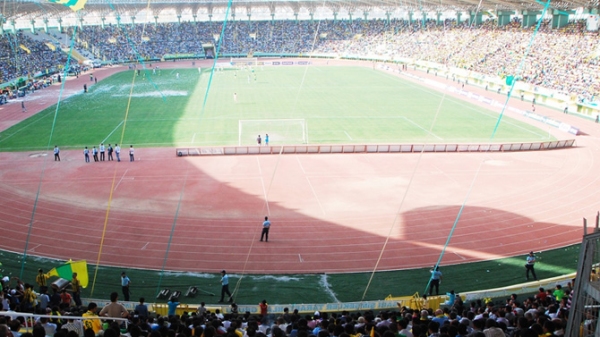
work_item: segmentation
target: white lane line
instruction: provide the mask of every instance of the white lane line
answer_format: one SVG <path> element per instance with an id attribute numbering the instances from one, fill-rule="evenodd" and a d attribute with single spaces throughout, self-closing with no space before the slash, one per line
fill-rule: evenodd
<path id="1" fill-rule="evenodd" d="M 307 176 L 305 171 L 300 161 L 298 156 L 296 156 L 296 159 L 301 169 L 304 174 L 310 188 L 320 208 L 323 215 L 327 214 L 326 213 L 321 202 L 320 201 L 314 189 L 308 176 Z"/>
<path id="2" fill-rule="evenodd" d="M 262 171 L 260 163 L 258 156 L 256 157 L 258 166 L 261 183 L 263 191 L 264 198 L 267 211 L 267 214 L 271 215 L 270 214 L 269 201 L 268 203 L 267 193 L 264 180 L 262 176 Z"/>
<path id="3" fill-rule="evenodd" d="M 123 179 L 124 179 L 126 174 L 127 174 L 128 170 L 128 168 L 123 174 L 116 185 L 114 189 L 116 192 L 116 190 L 120 184 Z M 133 178 L 127 178 L 131 180 L 135 179 L 133 177 L 131 177 Z"/>
<path id="4" fill-rule="evenodd" d="M 453 252 L 453 253 L 463 260 L 466 260 L 466 258 L 460 255 L 456 252 Z"/>

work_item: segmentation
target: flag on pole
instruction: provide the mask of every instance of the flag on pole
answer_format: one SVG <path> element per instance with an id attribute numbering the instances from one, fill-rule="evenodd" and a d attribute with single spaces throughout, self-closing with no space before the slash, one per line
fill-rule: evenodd
<path id="1" fill-rule="evenodd" d="M 87 264 L 86 260 L 74 261 L 70 260 L 63 265 L 52 269 L 46 275 L 50 277 L 54 276 L 69 280 L 72 278 L 72 273 L 78 273 L 77 277 L 80 282 L 82 287 L 85 288 L 87 287 L 89 281 L 87 268 Z"/>
<path id="2" fill-rule="evenodd" d="M 88 0 L 47 0 L 50 2 L 61 4 L 70 8 L 74 11 L 77 11 L 83 8 Z"/>

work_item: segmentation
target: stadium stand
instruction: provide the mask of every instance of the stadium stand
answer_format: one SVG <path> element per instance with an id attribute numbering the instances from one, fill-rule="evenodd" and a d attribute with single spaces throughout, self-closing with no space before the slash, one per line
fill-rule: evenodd
<path id="1" fill-rule="evenodd" d="M 33 76 L 35 73 L 56 71 L 58 67 L 65 64 L 66 60 L 66 54 L 58 50 L 52 51 L 48 45 L 41 41 L 36 41 L 19 32 L 18 34 L 5 34 L 0 37 L 0 58 L 4 60 L 0 65 L 0 83 L 12 81 L 21 76 Z"/>
<path id="2" fill-rule="evenodd" d="M 599 32 L 587 32 L 583 21 L 575 21 L 558 30 L 551 28 L 548 21 L 543 22 L 525 62 L 522 57 L 532 34 L 532 28 L 522 28 L 518 20 L 499 28 L 495 21 L 487 21 L 477 27 L 448 20 L 439 25 L 434 21 L 427 21 L 423 29 L 420 22 L 411 23 L 401 20 L 372 20 L 326 21 L 281 21 L 231 22 L 227 24 L 220 52 L 223 56 L 262 53 L 290 56 L 321 54 L 329 57 L 362 56 L 396 57 L 433 62 L 449 67 L 456 67 L 503 78 L 516 73 L 522 67 L 522 81 L 536 86 L 557 90 L 582 102 L 596 101 L 600 90 L 600 56 L 595 48 L 600 42 Z M 77 33 L 77 49 L 88 54 L 92 53 L 99 59 L 115 62 L 134 62 L 140 59 L 159 60 L 166 55 L 184 55 L 189 58 L 205 56 L 201 44 L 213 42 L 221 33 L 222 23 L 208 22 L 181 22 L 144 25 L 110 26 L 86 26 Z M 18 77 L 62 68 L 68 56 L 59 50 L 52 51 L 44 42 L 34 40 L 20 32 L 16 35 L 8 33 L 0 38 L 0 57 L 6 60 L 0 67 L 0 83 L 11 81 Z"/>

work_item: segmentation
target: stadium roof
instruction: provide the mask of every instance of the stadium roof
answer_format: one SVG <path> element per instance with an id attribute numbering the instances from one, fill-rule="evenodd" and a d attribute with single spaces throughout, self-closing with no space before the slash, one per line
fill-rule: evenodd
<path id="1" fill-rule="evenodd" d="M 326 8 L 332 12 L 343 13 L 353 12 L 358 13 L 368 12 L 376 8 L 388 11 L 423 11 L 432 12 L 477 10 L 480 0 L 331 0 L 245 0 L 232 2 L 232 8 L 248 12 L 258 9 L 267 10 L 271 13 L 288 12 L 296 13 L 301 10 L 312 12 L 319 9 Z M 205 13 L 211 13 L 215 10 L 221 10 L 227 7 L 228 0 L 97 0 L 87 0 L 85 7 L 79 14 L 85 18 L 86 13 L 105 14 L 114 13 L 134 15 L 139 11 L 150 9 L 155 15 L 159 15 L 162 10 L 174 10 L 178 12 Z M 5 0 L 3 5 L 0 9 L 0 18 L 12 20 L 35 18 L 56 18 L 73 13 L 70 8 L 43 0 Z M 480 10 L 540 10 L 544 7 L 544 3 L 534 0 L 482 0 Z M 579 8 L 599 8 L 600 0 L 573 0 L 551 2 L 551 8 L 562 10 L 573 10 Z"/>

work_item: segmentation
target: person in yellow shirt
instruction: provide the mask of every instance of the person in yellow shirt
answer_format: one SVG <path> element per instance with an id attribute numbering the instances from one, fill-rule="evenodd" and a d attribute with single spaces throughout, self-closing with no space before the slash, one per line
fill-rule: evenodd
<path id="1" fill-rule="evenodd" d="M 40 269 L 38 270 L 38 274 L 36 277 L 36 282 L 39 287 L 41 293 L 42 290 L 42 287 L 47 287 L 47 281 L 49 277 L 45 274 L 44 274 L 42 269 Z"/>
<path id="2" fill-rule="evenodd" d="M 80 294 L 81 296 L 81 284 L 78 278 L 77 277 L 77 273 L 73 273 L 71 283 L 73 295 L 73 299 L 75 302 L 76 306 L 81 306 L 82 304 Z"/>
<path id="3" fill-rule="evenodd" d="M 102 330 L 102 326 L 101 322 L 97 313 L 96 313 L 98 308 L 97 304 L 91 301 L 88 305 L 88 311 L 81 316 L 84 317 L 83 324 L 84 330 L 93 329 L 94 333 L 97 334 Z"/>
<path id="4" fill-rule="evenodd" d="M 35 292 L 33 290 L 33 285 L 26 283 L 25 286 L 25 291 L 24 291 L 22 307 L 23 311 L 28 312 L 34 312 L 35 309 L 37 304 L 37 296 Z"/>

